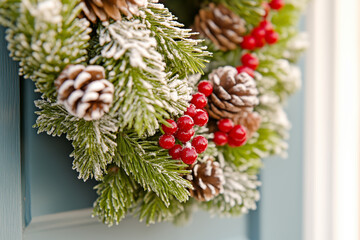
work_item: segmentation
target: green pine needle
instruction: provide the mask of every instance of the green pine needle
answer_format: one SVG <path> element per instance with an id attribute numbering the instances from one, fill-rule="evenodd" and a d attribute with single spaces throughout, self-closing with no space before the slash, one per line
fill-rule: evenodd
<path id="1" fill-rule="evenodd" d="M 180 78 L 186 78 L 189 74 L 202 73 L 208 60 L 205 59 L 210 57 L 212 53 L 205 51 L 206 48 L 200 44 L 204 41 L 202 40 L 196 40 L 191 38 L 195 33 L 191 33 L 191 29 L 182 29 L 183 25 L 176 21 L 177 19 L 171 12 L 161 4 L 150 3 L 147 9 L 145 10 L 146 16 L 145 20 L 147 25 L 152 32 L 158 43 L 158 49 L 164 57 L 167 66 L 167 70 L 174 74 L 178 74 Z"/>
<path id="2" fill-rule="evenodd" d="M 126 173 L 130 175 L 143 187 L 145 191 L 152 191 L 156 193 L 160 199 L 164 202 L 165 206 L 169 206 L 171 198 L 175 197 L 178 201 L 183 202 L 187 201 L 189 197 L 189 192 L 187 189 L 192 187 L 191 183 L 181 177 L 181 175 L 187 174 L 189 171 L 184 168 L 187 166 L 176 160 L 172 160 L 167 151 L 159 147 L 156 141 L 145 140 L 138 138 L 135 133 L 123 134 L 125 133 L 120 133 L 117 139 L 117 152 L 114 160 L 116 164 L 124 169 Z"/>
<path id="3" fill-rule="evenodd" d="M 93 216 L 98 216 L 102 221 L 104 223 L 110 226 L 114 224 L 118 224 L 126 215 L 133 206 L 139 191 L 139 186 L 133 181 L 132 177 L 127 175 L 122 169 L 115 166 L 111 166 L 113 167 L 109 167 L 109 174 L 105 176 L 102 182 L 97 185 L 94 189 L 96 189 L 99 196 L 95 203 L 94 202 Z"/>
<path id="4" fill-rule="evenodd" d="M 85 181 L 90 177 L 93 177 L 97 180 L 101 180 L 106 170 L 106 166 L 111 163 L 115 153 L 116 145 L 115 141 L 117 128 L 113 119 L 108 116 L 104 116 L 101 120 L 95 121 L 86 121 L 68 114 L 68 113 L 61 105 L 54 103 L 50 103 L 43 100 L 36 101 L 36 106 L 41 110 L 37 112 L 39 116 L 35 125 L 38 129 L 38 133 L 45 132 L 53 136 L 59 136 L 63 134 L 66 134 L 67 139 L 72 141 L 74 149 L 70 156 L 74 157 L 73 168 L 79 172 L 79 177 Z"/>

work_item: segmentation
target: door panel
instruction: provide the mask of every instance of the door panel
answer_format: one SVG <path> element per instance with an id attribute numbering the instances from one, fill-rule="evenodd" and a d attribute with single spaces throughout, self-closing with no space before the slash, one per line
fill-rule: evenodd
<path id="1" fill-rule="evenodd" d="M 12 240 L 21 239 L 22 227 L 22 213 L 21 190 L 20 139 L 20 112 L 19 95 L 20 91 L 19 84 L 19 78 L 17 74 L 17 66 L 8 56 L 9 54 L 6 48 L 6 43 L 4 37 L 5 29 L 0 26 L 0 239 Z"/>

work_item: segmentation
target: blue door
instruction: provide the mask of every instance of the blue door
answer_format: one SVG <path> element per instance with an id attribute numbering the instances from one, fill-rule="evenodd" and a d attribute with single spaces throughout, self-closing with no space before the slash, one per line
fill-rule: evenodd
<path id="1" fill-rule="evenodd" d="M 258 205 L 258 210 L 249 215 L 236 218 L 212 218 L 208 213 L 197 212 L 190 223 L 184 226 L 175 226 L 169 223 L 162 223 L 150 226 L 138 222 L 130 216 L 123 221 L 120 225 L 109 228 L 91 217 L 91 207 L 96 195 L 92 188 L 96 182 L 90 181 L 85 183 L 78 179 L 75 171 L 71 170 L 71 158 L 68 157 L 71 151 L 71 144 L 65 138 L 54 138 L 43 134 L 37 135 L 36 130 L 32 128 L 36 118 L 34 113 L 35 109 L 33 102 L 38 97 L 33 90 L 33 83 L 29 80 L 19 79 L 16 63 L 12 62 L 8 55 L 4 38 L 5 30 L 1 27 L 0 32 L 0 196 L 0 240 L 36 240 L 111 239 L 180 239 L 217 239 L 284 240 L 297 240 L 302 239 L 302 165 L 303 92 L 299 92 L 290 101 L 288 111 L 293 127 L 290 140 L 289 156 L 287 160 L 276 158 L 265 160 L 265 167 L 260 176 L 263 182 L 261 189 L 262 199 Z"/>

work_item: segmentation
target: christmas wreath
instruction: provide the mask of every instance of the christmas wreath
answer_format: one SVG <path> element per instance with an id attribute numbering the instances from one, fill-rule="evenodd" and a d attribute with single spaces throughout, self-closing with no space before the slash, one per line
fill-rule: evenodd
<path id="1" fill-rule="evenodd" d="M 74 150 L 71 154 L 74 169 L 84 181 L 94 177 L 98 182 L 96 189 L 98 196 L 92 213 L 108 225 L 118 224 L 128 213 L 132 213 L 148 223 L 160 221 L 178 221 L 189 217 L 195 206 L 223 215 L 239 215 L 255 209 L 259 196 L 257 175 L 265 157 L 276 154 L 286 154 L 286 140 L 289 125 L 283 106 L 289 96 L 296 91 L 300 84 L 300 72 L 295 63 L 307 44 L 303 34 L 299 33 L 296 25 L 306 1 L 302 0 L 216 0 L 199 2 L 201 7 L 192 24 L 192 30 L 184 28 L 163 4 L 152 0 L 0 0 L 0 23 L 7 28 L 6 37 L 11 57 L 19 63 L 21 76 L 34 81 L 41 98 L 34 103 L 39 110 L 35 126 L 39 133 L 44 132 L 53 136 L 65 135 L 72 143 Z"/>

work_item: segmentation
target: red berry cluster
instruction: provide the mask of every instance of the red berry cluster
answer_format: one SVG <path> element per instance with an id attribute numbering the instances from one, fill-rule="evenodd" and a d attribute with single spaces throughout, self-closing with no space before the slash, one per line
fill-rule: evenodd
<path id="1" fill-rule="evenodd" d="M 243 41 L 240 46 L 244 49 L 251 51 L 255 50 L 257 48 L 261 48 L 265 46 L 265 44 L 270 44 L 270 45 L 274 44 L 278 41 L 279 37 L 278 33 L 274 30 L 272 24 L 267 19 L 270 9 L 279 10 L 284 6 L 284 0 L 273 0 L 269 3 L 265 2 L 262 5 L 265 11 L 264 19 L 259 23 L 259 25 L 252 29 L 251 33 L 243 38 Z M 238 66 L 237 69 L 239 73 L 244 72 L 248 73 L 252 77 L 254 77 L 254 72 L 259 65 L 259 61 L 256 56 L 249 53 L 245 53 L 241 58 L 242 66 Z"/>
<path id="2" fill-rule="evenodd" d="M 202 126 L 206 125 L 209 119 L 207 112 L 203 109 L 207 104 L 207 97 L 213 92 L 213 87 L 209 81 L 201 81 L 198 86 L 198 93 L 195 93 L 192 97 L 191 103 L 187 109 L 184 115 L 178 118 L 176 122 L 172 120 L 167 120 L 170 126 L 162 124 L 162 130 L 166 133 L 159 138 L 159 146 L 165 149 L 169 149 L 169 155 L 174 159 L 181 159 L 186 164 L 193 164 L 196 160 L 199 154 L 204 152 L 208 145 L 208 140 L 202 136 L 197 136 L 193 137 L 195 133 L 194 126 Z M 176 139 L 185 146 L 184 147 L 180 144 L 175 144 Z"/>
<path id="3" fill-rule="evenodd" d="M 247 134 L 245 129 L 244 127 L 240 125 L 235 125 L 234 127 L 234 123 L 229 119 L 220 119 L 217 124 L 219 131 L 215 132 L 213 142 L 218 146 L 223 146 L 227 144 L 231 147 L 238 147 L 243 146 L 246 142 L 247 138 Z"/>

